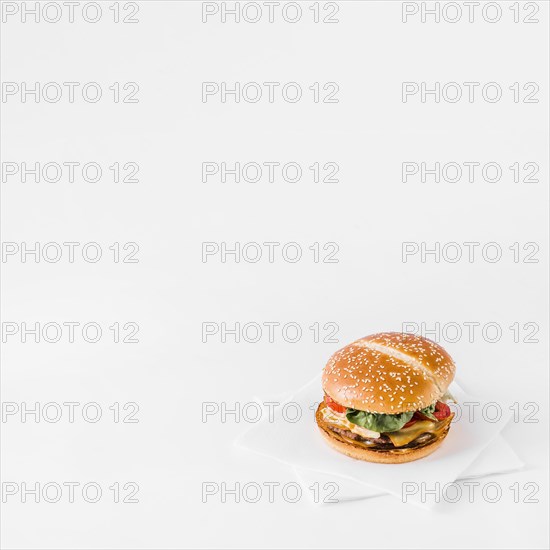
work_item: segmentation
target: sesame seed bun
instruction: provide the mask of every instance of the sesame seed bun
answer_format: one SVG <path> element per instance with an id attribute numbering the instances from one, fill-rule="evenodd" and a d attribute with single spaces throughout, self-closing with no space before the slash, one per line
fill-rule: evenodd
<path id="1" fill-rule="evenodd" d="M 429 444 L 417 447 L 409 448 L 399 448 L 388 450 L 372 450 L 346 439 L 329 429 L 320 415 L 321 406 L 317 409 L 316 418 L 318 427 L 325 441 L 335 450 L 352 458 L 369 462 L 391 464 L 399 464 L 414 461 L 428 456 L 440 447 L 448 433 L 450 426 L 449 422 L 444 430 L 435 437 Z"/>
<path id="2" fill-rule="evenodd" d="M 322 383 L 324 392 L 336 402 L 346 407 L 376 413 L 394 414 L 422 409 L 433 403 L 445 393 L 455 374 L 455 364 L 447 352 L 435 342 L 416 335 L 393 332 L 386 332 L 365 337 L 354 342 L 336 352 L 329 360 L 323 372 Z"/>

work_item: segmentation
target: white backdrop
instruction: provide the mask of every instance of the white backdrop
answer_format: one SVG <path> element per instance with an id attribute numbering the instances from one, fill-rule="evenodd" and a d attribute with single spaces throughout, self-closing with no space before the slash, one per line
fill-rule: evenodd
<path id="1" fill-rule="evenodd" d="M 440 3 L 439 21 L 428 13 L 435 2 L 363 1 L 281 3 L 270 7 L 264 3 L 239 3 L 240 23 L 229 12 L 234 2 L 107 2 L 75 4 L 73 13 L 62 2 L 26 3 L 2 2 L 2 102 L 2 546 L 12 548 L 547 548 L 548 487 L 548 2 L 482 2 L 468 14 L 468 3 Z M 234 449 L 233 440 L 252 424 L 246 417 L 221 413 L 298 388 L 315 375 L 337 348 L 370 332 L 413 330 L 439 341 L 454 357 L 463 387 L 518 413 L 502 434 L 526 464 L 525 470 L 484 480 L 500 484 L 503 496 L 495 503 L 480 494 L 427 512 L 389 497 L 314 507 L 305 494 L 294 503 L 280 488 L 296 481 L 290 469 Z M 264 489 L 257 503 L 241 493 L 248 482 Z M 230 171 L 236 165 L 244 169 L 238 182 Z M 239 95 L 222 93 L 240 83 Z"/>

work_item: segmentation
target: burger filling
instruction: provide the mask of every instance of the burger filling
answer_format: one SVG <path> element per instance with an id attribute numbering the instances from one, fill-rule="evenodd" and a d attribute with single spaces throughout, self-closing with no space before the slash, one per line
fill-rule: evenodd
<path id="1" fill-rule="evenodd" d="M 373 449 L 383 450 L 402 449 L 427 445 L 435 439 L 447 428 L 453 417 L 450 408 L 444 401 L 453 397 L 447 394 L 429 406 L 420 410 L 404 412 L 399 414 L 380 414 L 348 408 L 339 404 L 325 394 L 324 402 L 321 406 L 320 413 L 325 427 L 333 432 L 339 438 Z"/>

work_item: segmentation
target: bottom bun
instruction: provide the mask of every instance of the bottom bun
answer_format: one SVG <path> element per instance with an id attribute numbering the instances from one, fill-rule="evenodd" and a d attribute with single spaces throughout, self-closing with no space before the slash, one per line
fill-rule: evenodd
<path id="1" fill-rule="evenodd" d="M 320 418 L 320 406 L 316 414 L 316 420 L 320 431 L 325 440 L 333 449 L 354 459 L 375 463 L 398 464 L 414 461 L 425 457 L 429 455 L 439 448 L 449 431 L 450 423 L 447 427 L 444 432 L 431 442 L 420 447 L 406 448 L 396 448 L 389 450 L 372 450 L 360 445 L 345 441 L 342 437 L 326 427 L 326 423 Z"/>

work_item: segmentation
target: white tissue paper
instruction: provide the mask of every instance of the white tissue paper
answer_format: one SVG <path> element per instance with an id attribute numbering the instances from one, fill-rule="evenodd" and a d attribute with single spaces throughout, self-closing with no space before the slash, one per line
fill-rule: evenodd
<path id="1" fill-rule="evenodd" d="M 307 469 L 294 467 L 294 472 L 303 489 L 303 493 L 309 496 L 312 503 L 322 504 L 366 499 L 389 494 L 385 492 L 362 483 L 338 476 L 317 472 Z M 505 473 L 521 469 L 525 465 L 502 436 L 498 436 L 489 444 L 466 470 L 454 481 L 471 480 L 499 473 Z M 317 493 L 307 489 L 318 483 Z M 449 488 L 449 498 L 454 498 L 455 493 Z"/>
<path id="2" fill-rule="evenodd" d="M 261 401 L 266 410 L 262 420 L 254 425 L 235 442 L 237 446 L 284 463 L 294 468 L 299 479 L 307 486 L 315 482 L 337 482 L 339 487 L 334 499 L 339 501 L 370 497 L 389 492 L 402 501 L 430 508 L 437 504 L 436 500 L 428 491 L 438 490 L 460 478 L 475 477 L 521 468 L 522 464 L 507 443 L 498 435 L 512 415 L 512 411 L 504 407 L 487 409 L 487 414 L 482 415 L 483 407 L 487 402 L 466 394 L 455 381 L 449 388 L 457 403 L 453 410 L 456 414 L 447 437 L 441 446 L 432 454 L 422 459 L 404 464 L 379 464 L 356 460 L 339 453 L 328 446 L 319 432 L 314 416 L 318 404 L 324 396 L 319 375 L 284 401 Z M 494 396 L 487 401 L 496 401 Z M 479 458 L 478 465 L 473 464 Z"/>

